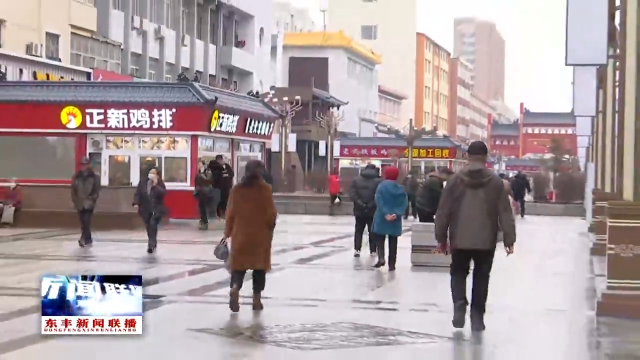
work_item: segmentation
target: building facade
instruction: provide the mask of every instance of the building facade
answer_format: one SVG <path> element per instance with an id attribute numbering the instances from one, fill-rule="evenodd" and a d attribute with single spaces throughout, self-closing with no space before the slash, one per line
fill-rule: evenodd
<path id="1" fill-rule="evenodd" d="M 93 0 L 62 0 L 54 2 L 46 1 L 25 0 L 14 2 L 8 1 L 0 2 L 0 71 L 4 80 L 91 80 L 91 70 L 81 64 L 77 66 L 69 66 L 71 62 L 70 55 L 71 38 L 77 33 L 90 34 L 96 31 L 97 12 Z"/>
<path id="2" fill-rule="evenodd" d="M 291 2 L 279 0 L 273 3 L 273 25 L 272 29 L 277 30 L 281 30 L 285 32 L 309 32 L 321 30 L 312 18 L 308 10 L 306 9 L 294 6 Z"/>
<path id="3" fill-rule="evenodd" d="M 472 102 L 473 80 L 473 67 L 462 59 L 456 58 L 452 58 L 450 63 L 449 100 L 449 135 L 456 137 L 463 141 L 469 141 L 471 132 L 471 121 L 473 109 Z"/>
<path id="4" fill-rule="evenodd" d="M 486 101 L 504 99 L 505 79 L 505 41 L 497 29 L 495 24 L 491 22 L 474 18 L 456 18 L 454 22 L 454 56 L 462 59 L 474 67 L 474 90 L 479 97 Z"/>
<path id="5" fill-rule="evenodd" d="M 191 78 L 197 75 L 201 82 L 244 93 L 253 90 L 266 91 L 272 83 L 270 62 L 272 14 L 272 1 L 247 0 L 225 1 L 171 0 L 156 1 L 144 0 L 95 0 L 98 14 L 97 33 L 104 41 L 122 45 L 119 73 L 137 78 L 159 81 L 174 80 L 177 74 L 184 72 Z M 108 70 L 118 72 L 118 64 L 103 55 L 97 57 L 81 45 L 72 50 L 78 61 L 91 63 L 95 61 L 97 68 L 100 62 L 107 62 Z M 90 42 L 89 37 L 75 39 L 76 43 Z"/>
<path id="6" fill-rule="evenodd" d="M 378 106 L 379 106 L 376 119 L 378 123 L 391 126 L 394 126 L 400 122 L 402 102 L 407 99 L 407 95 L 405 95 L 379 85 L 378 88 Z M 374 135 L 378 137 L 378 134 Z"/>
<path id="7" fill-rule="evenodd" d="M 415 36 L 416 42 L 415 91 L 416 98 L 415 103 L 414 118 L 416 127 L 431 129 L 436 126 L 438 131 L 446 134 L 450 131 L 449 124 L 449 113 L 450 94 L 449 90 L 450 72 L 449 65 L 451 57 L 450 52 L 424 34 L 417 32 Z"/>
<path id="8" fill-rule="evenodd" d="M 283 81 L 289 87 L 312 87 L 326 92 L 349 104 L 340 109 L 345 119 L 340 123 L 339 131 L 357 135 L 361 135 L 363 122 L 375 121 L 378 110 L 378 74 L 376 68 L 381 62 L 381 57 L 364 46 L 359 44 L 343 32 L 313 32 L 311 33 L 286 33 L 284 37 L 283 58 L 283 68 L 288 70 L 283 72 Z"/>
<path id="9" fill-rule="evenodd" d="M 328 0 L 327 15 L 327 31 L 338 31 L 343 30 L 347 35 L 371 48 L 382 57 L 383 63 L 379 68 L 380 84 L 386 87 L 407 95 L 407 99 L 403 101 L 403 105 L 401 109 L 400 123 L 395 126 L 402 129 L 414 115 L 416 94 L 414 94 L 416 49 L 415 36 L 417 29 L 416 13 L 417 9 L 417 0 L 403 0 L 399 2 L 350 0 Z"/>
<path id="10" fill-rule="evenodd" d="M 471 111 L 470 115 L 469 138 L 472 140 L 481 140 L 486 142 L 488 138 L 488 125 L 490 120 L 494 115 L 495 111 L 490 104 L 475 93 L 475 92 L 471 92 Z"/>

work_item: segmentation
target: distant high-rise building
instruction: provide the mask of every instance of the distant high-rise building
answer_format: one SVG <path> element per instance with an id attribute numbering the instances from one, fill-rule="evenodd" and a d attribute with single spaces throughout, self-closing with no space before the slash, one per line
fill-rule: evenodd
<path id="1" fill-rule="evenodd" d="M 473 67 L 474 71 L 473 75 L 474 93 L 485 101 L 498 100 L 504 100 L 505 76 L 505 41 L 497 29 L 495 23 L 475 18 L 456 18 L 454 22 L 454 56 L 462 59 Z"/>
<path id="2" fill-rule="evenodd" d="M 382 56 L 382 64 L 375 68 L 379 75 L 380 85 L 395 92 L 406 95 L 406 100 L 402 100 L 399 121 L 388 124 L 401 128 L 405 127 L 414 115 L 416 63 L 417 0 L 385 1 L 361 0 L 326 0 L 327 31 L 343 31 L 357 42 L 367 46 Z"/>

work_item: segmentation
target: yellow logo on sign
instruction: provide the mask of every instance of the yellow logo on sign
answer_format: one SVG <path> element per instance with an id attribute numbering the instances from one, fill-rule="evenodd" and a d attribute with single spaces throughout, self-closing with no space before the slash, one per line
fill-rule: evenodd
<path id="1" fill-rule="evenodd" d="M 210 131 L 214 132 L 217 128 L 219 123 L 219 111 L 217 110 L 215 110 L 212 116 L 211 121 Z"/>
<path id="2" fill-rule="evenodd" d="M 64 126 L 69 129 L 76 129 L 80 127 L 82 123 L 82 114 L 80 110 L 76 107 L 72 106 L 67 106 L 61 111 L 60 118 L 61 121 Z"/>

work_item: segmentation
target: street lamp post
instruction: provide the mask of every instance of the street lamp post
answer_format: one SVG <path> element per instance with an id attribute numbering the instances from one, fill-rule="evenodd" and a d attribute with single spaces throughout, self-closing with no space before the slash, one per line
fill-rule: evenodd
<path id="1" fill-rule="evenodd" d="M 325 114 L 316 112 L 316 119 L 321 127 L 327 131 L 327 166 L 328 174 L 331 175 L 332 168 L 333 164 L 333 153 L 334 149 L 333 147 L 333 143 L 337 136 L 339 124 L 344 120 L 343 114 L 333 110 L 328 110 Z"/>
<path id="2" fill-rule="evenodd" d="M 296 112 L 302 107 L 302 103 L 300 95 L 293 98 L 286 97 L 278 98 L 270 96 L 264 100 L 268 103 L 282 114 L 279 127 L 280 139 L 279 139 L 281 151 L 281 176 L 284 192 L 287 184 L 286 179 L 286 155 L 288 144 L 288 133 L 291 125 L 291 121 Z"/>

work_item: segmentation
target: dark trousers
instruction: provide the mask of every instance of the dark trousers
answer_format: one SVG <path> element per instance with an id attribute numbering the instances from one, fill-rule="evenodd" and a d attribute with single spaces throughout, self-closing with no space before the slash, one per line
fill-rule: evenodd
<path id="1" fill-rule="evenodd" d="M 522 216 L 522 218 L 525 214 L 525 204 L 526 202 L 524 198 L 515 199 L 517 200 L 515 201 L 519 204 L 520 208 L 520 216 Z"/>
<path id="2" fill-rule="evenodd" d="M 202 224 L 208 224 L 208 212 L 209 208 L 207 198 L 205 197 L 199 197 L 198 200 L 198 206 L 199 210 L 200 222 Z"/>
<path id="3" fill-rule="evenodd" d="M 432 212 L 427 210 L 422 209 L 418 209 L 417 211 L 419 222 L 424 223 L 434 223 L 435 219 L 435 213 Z"/>
<path id="4" fill-rule="evenodd" d="M 453 249 L 451 254 L 452 258 L 450 267 L 452 300 L 455 304 L 461 302 L 469 304 L 466 294 L 466 281 L 470 268 L 471 260 L 474 263 L 472 297 L 471 304 L 471 312 L 483 315 L 485 312 L 488 294 L 489 280 L 495 252 L 495 249 L 483 250 Z"/>
<path id="5" fill-rule="evenodd" d="M 388 265 L 391 266 L 395 266 L 396 262 L 398 237 L 396 236 L 388 236 L 389 240 L 389 244 Z M 387 235 L 375 234 L 375 238 L 377 239 L 377 243 L 376 248 L 378 256 L 378 261 L 385 261 L 385 242 Z"/>
<path id="6" fill-rule="evenodd" d="M 415 195 L 409 194 L 408 197 L 408 202 L 407 206 L 405 210 L 404 216 L 406 219 L 409 215 L 409 210 L 411 207 L 411 214 L 415 219 L 417 216 L 416 198 Z"/>
<path id="7" fill-rule="evenodd" d="M 91 226 L 91 222 L 93 213 L 93 209 L 83 209 L 78 211 L 79 218 L 81 227 L 81 239 L 86 243 L 91 243 L 92 241 Z"/>
<path id="8" fill-rule="evenodd" d="M 144 221 L 148 238 L 148 248 L 155 248 L 157 245 L 157 241 L 158 227 L 162 217 L 152 213 L 148 214 L 143 214 L 143 221 Z"/>
<path id="9" fill-rule="evenodd" d="M 266 282 L 266 270 L 253 270 L 252 273 L 253 288 L 253 292 L 257 294 L 262 292 L 265 288 Z M 239 291 L 242 287 L 244 282 L 244 278 L 246 274 L 247 270 L 243 270 L 239 271 L 233 271 L 231 275 L 230 288 L 236 287 Z"/>
<path id="10" fill-rule="evenodd" d="M 365 227 L 367 228 L 369 235 L 369 248 L 371 253 L 376 253 L 376 243 L 374 234 L 372 232 L 373 216 L 356 216 L 355 219 L 354 247 L 355 251 L 360 251 L 362 247 L 363 237 Z"/>

